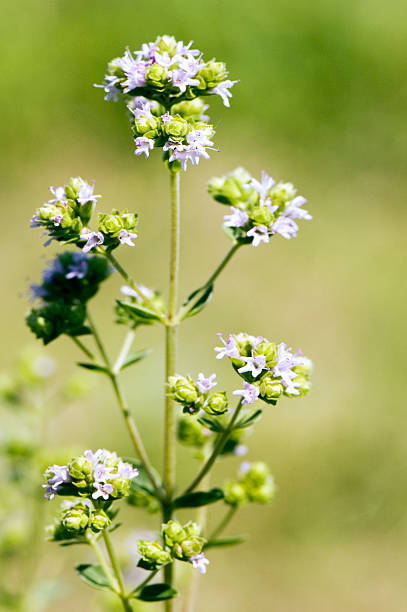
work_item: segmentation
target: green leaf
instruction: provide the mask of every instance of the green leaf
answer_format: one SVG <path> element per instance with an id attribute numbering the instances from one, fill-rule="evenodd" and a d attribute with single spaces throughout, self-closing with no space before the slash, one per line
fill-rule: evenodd
<path id="1" fill-rule="evenodd" d="M 91 586 L 95 588 L 102 589 L 106 588 L 111 589 L 109 581 L 104 571 L 100 565 L 88 564 L 81 564 L 76 566 L 76 570 L 79 574 L 82 580 Z"/>
<path id="2" fill-rule="evenodd" d="M 110 373 L 109 369 L 106 367 L 99 364 L 91 363 L 77 362 L 77 365 L 83 368 L 88 370 L 100 372 L 109 375 Z"/>
<path id="3" fill-rule="evenodd" d="M 88 541 L 84 538 L 75 538 L 77 539 L 69 540 L 65 540 L 59 543 L 59 544 L 61 547 L 65 547 L 82 544 L 88 544 Z"/>
<path id="4" fill-rule="evenodd" d="M 141 350 L 136 353 L 131 354 L 123 364 L 120 369 L 121 370 L 122 370 L 139 361 L 143 359 L 148 356 L 151 352 L 151 349 L 143 349 L 145 350 Z"/>
<path id="5" fill-rule="evenodd" d="M 149 319 L 160 320 L 160 317 L 153 311 L 145 307 L 138 304 L 125 302 L 117 299 L 117 302 L 123 309 L 128 311 L 131 314 L 135 314 L 141 318 L 149 320 Z"/>
<path id="6" fill-rule="evenodd" d="M 219 547 L 223 547 L 236 545 L 242 543 L 246 540 L 246 536 L 231 536 L 220 539 L 214 540 L 209 540 L 204 546 L 204 548 Z"/>
<path id="7" fill-rule="evenodd" d="M 218 433 L 220 433 L 224 431 L 224 429 L 223 425 L 214 419 L 210 419 L 210 418 L 206 416 L 202 416 L 197 419 L 200 424 L 212 431 Z"/>
<path id="8" fill-rule="evenodd" d="M 207 286 L 202 287 L 190 294 L 184 303 L 182 307 L 187 308 L 191 304 L 190 308 L 187 309 L 185 313 L 182 317 L 184 319 L 191 317 L 197 314 L 203 310 L 205 306 L 209 303 L 213 294 L 214 286 L 215 285 L 211 284 Z M 201 295 L 197 301 L 193 300 L 201 293 Z"/>
<path id="9" fill-rule="evenodd" d="M 254 424 L 260 418 L 262 414 L 262 410 L 258 408 L 255 412 L 239 421 L 234 427 L 234 429 L 237 429 L 246 428 Z"/>
<path id="10" fill-rule="evenodd" d="M 173 598 L 177 595 L 177 591 L 169 585 L 164 583 L 156 583 L 158 584 L 147 585 L 134 595 L 134 599 L 135 598 L 142 601 L 152 602 L 156 602 L 166 600 Z"/>
<path id="11" fill-rule="evenodd" d="M 224 493 L 222 489 L 218 488 L 214 488 L 206 492 L 202 491 L 193 492 L 179 497 L 174 500 L 173 504 L 175 508 L 188 508 L 199 507 L 207 505 L 218 501 L 224 498 Z"/>
<path id="12" fill-rule="evenodd" d="M 157 568 L 156 564 L 152 562 L 149 562 L 143 559 L 140 559 L 137 564 L 137 567 L 139 567 L 148 571 L 155 571 Z"/>

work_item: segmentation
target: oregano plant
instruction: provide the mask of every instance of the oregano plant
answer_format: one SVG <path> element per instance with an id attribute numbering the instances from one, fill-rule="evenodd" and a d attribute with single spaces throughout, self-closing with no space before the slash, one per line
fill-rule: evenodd
<path id="1" fill-rule="evenodd" d="M 46 345 L 64 334 L 71 338 L 83 356 L 78 366 L 108 378 L 134 449 L 134 457 L 119 458 L 114 451 L 100 449 L 73 456 L 66 465 L 51 464 L 45 474 L 44 492 L 47 499 L 63 498 L 62 506 L 47 534 L 50 540 L 66 545 L 83 544 L 94 550 L 95 563 L 79 562 L 76 568 L 84 582 L 115 594 L 123 610 L 131 611 L 136 601 L 163 602 L 166 612 L 178 609 L 177 565 L 188 564 L 204 575 L 209 568 L 211 548 L 240 545 L 244 539 L 239 536 L 225 536 L 224 532 L 240 506 L 250 503 L 269 504 L 275 492 L 274 480 L 265 461 L 244 461 L 238 473 L 225 482 L 209 484 L 210 472 L 221 456 L 246 454 L 245 436 L 261 417 L 264 404 L 275 406 L 282 397 L 299 398 L 309 392 L 312 362 L 299 351 L 295 353 L 286 343 L 234 330 L 218 335 L 215 359 L 226 358 L 236 374 L 236 389 L 227 393 L 216 374 L 180 372 L 177 367 L 177 330 L 185 320 L 200 313 L 210 301 L 218 277 L 236 252 L 246 245 L 254 248 L 279 236 L 289 239 L 297 235 L 299 219 L 312 219 L 303 206 L 305 202 L 291 183 L 277 182 L 264 171 L 258 180 L 242 167 L 209 181 L 208 192 L 216 202 L 230 207 L 222 225 L 232 245 L 221 263 L 205 283 L 180 302 L 178 297 L 180 229 L 180 181 L 182 173 L 217 149 L 213 141 L 215 130 L 208 117 L 206 100 L 217 96 L 229 107 L 233 85 L 224 62 L 205 59 L 200 51 L 166 34 L 134 51 L 127 48 L 123 56 L 111 60 L 102 86 L 106 100 L 122 102 L 134 136 L 136 156 L 152 157 L 155 149 L 162 149 L 163 170 L 169 174 L 171 206 L 169 288 L 167 300 L 157 290 L 141 285 L 120 262 L 120 249 L 132 247 L 137 255 L 137 213 L 126 209 L 104 212 L 93 184 L 79 177 L 51 190 L 52 198 L 36 210 L 30 225 L 41 228 L 49 243 L 54 240 L 64 248 L 44 273 L 41 284 L 31 286 L 36 303 L 26 318 L 31 331 Z M 163 327 L 166 359 L 165 380 L 161 382 L 164 396 L 164 466 L 161 473 L 151 462 L 121 380 L 121 373 L 147 356 L 149 351 L 132 350 L 138 327 L 143 325 L 158 325 Z M 124 576 L 114 542 L 118 511 L 123 503 L 159 514 L 156 538 L 138 540 L 138 565 L 145 575 L 137 584 L 129 583 Z M 113 308 L 115 323 L 128 329 L 121 349 L 115 360 L 96 326 L 89 304 L 114 269 L 125 281 Z M 193 449 L 198 463 L 197 474 L 183 491 L 177 486 L 176 441 Z M 206 513 L 208 509 L 219 514 L 218 525 L 211 533 L 207 528 Z M 179 509 L 189 509 L 192 519 L 182 524 L 176 517 Z M 184 598 L 186 612 L 194 611 L 193 591 Z"/>

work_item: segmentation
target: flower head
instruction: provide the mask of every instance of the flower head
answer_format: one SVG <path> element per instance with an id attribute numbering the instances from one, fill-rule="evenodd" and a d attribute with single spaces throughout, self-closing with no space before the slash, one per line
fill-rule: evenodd
<path id="1" fill-rule="evenodd" d="M 258 399 L 260 392 L 257 386 L 251 384 L 246 382 L 243 383 L 244 389 L 242 390 L 237 390 L 233 392 L 233 395 L 242 397 L 242 401 L 243 405 L 251 404 Z"/>

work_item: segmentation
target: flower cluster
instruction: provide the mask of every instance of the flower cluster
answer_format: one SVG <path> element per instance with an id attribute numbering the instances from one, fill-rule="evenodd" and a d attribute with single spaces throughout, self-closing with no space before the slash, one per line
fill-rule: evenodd
<path id="1" fill-rule="evenodd" d="M 50 187 L 53 198 L 37 209 L 31 220 L 31 228 L 42 227 L 50 238 L 45 244 L 46 245 L 55 240 L 64 244 L 74 244 L 82 248 L 85 253 L 102 244 L 110 251 L 121 244 L 134 246 L 134 241 L 137 237 L 135 230 L 137 223 L 137 215 L 126 210 L 120 211 L 114 209 L 111 214 L 100 213 L 97 231 L 92 231 L 88 226 L 94 213 L 97 201 L 102 196 L 94 194 L 94 187 L 79 177 L 71 178 L 67 185 L 55 188 Z"/>
<path id="2" fill-rule="evenodd" d="M 142 540 L 138 543 L 138 551 L 144 561 L 150 565 L 150 569 L 157 569 L 175 559 L 186 562 L 192 563 L 193 567 L 197 569 L 202 573 L 206 573 L 206 566 L 210 563 L 202 551 L 205 542 L 204 538 L 200 537 L 200 527 L 195 523 L 189 522 L 183 526 L 177 521 L 171 520 L 169 522 L 162 525 L 162 530 L 163 546 L 158 542 L 153 542 Z"/>
<path id="3" fill-rule="evenodd" d="M 224 500 L 228 505 L 235 506 L 239 506 L 245 503 L 250 502 L 265 504 L 270 502 L 274 496 L 276 488 L 273 478 L 267 466 L 264 462 L 245 462 L 241 465 L 239 477 L 237 481 L 230 481 L 225 484 L 224 489 L 225 496 Z"/>
<path id="4" fill-rule="evenodd" d="M 251 243 L 255 248 L 262 242 L 268 243 L 273 235 L 279 234 L 287 239 L 296 237 L 298 229 L 296 219 L 310 220 L 312 218 L 308 211 L 301 207 L 306 203 L 305 198 L 296 195 L 296 189 L 291 183 L 275 182 L 273 178 L 263 171 L 260 181 L 254 178 L 243 168 L 237 168 L 226 176 L 213 178 L 209 183 L 208 188 L 209 192 L 216 201 L 232 206 L 230 214 L 224 216 L 224 230 L 239 244 Z"/>
<path id="5" fill-rule="evenodd" d="M 62 505 L 60 514 L 54 523 L 47 528 L 47 533 L 50 540 L 57 541 L 75 539 L 86 534 L 88 529 L 93 533 L 98 533 L 111 526 L 111 519 L 106 511 L 100 508 L 95 508 L 89 500 L 85 499 L 77 502 L 69 502 L 65 500 Z"/>
<path id="6" fill-rule="evenodd" d="M 46 489 L 45 497 L 51 499 L 56 495 L 76 495 L 97 500 L 111 501 L 128 496 L 132 479 L 138 475 L 138 470 L 128 463 L 121 460 L 115 453 L 101 448 L 94 453 L 90 450 L 85 451 L 82 455 L 72 458 L 67 466 L 54 465 L 49 467 L 44 474 L 47 483 L 42 486 Z"/>
<path id="7" fill-rule="evenodd" d="M 206 378 L 203 373 L 199 373 L 197 381 L 195 383 L 189 376 L 185 377 L 180 375 L 176 375 L 169 378 L 168 383 L 168 393 L 176 402 L 183 406 L 183 412 L 189 414 L 195 414 L 202 410 L 211 415 L 220 415 L 225 414 L 228 410 L 228 401 L 226 392 L 215 392 L 209 395 L 209 391 L 217 385 L 215 373 Z"/>
<path id="8" fill-rule="evenodd" d="M 244 380 L 244 390 L 236 390 L 233 394 L 242 398 L 243 404 L 251 404 L 259 398 L 268 403 L 276 405 L 278 399 L 283 395 L 290 397 L 295 396 L 303 396 L 310 390 L 311 384 L 309 379 L 312 372 L 312 361 L 303 355 L 300 350 L 296 355 L 285 343 L 275 344 L 260 336 L 256 337 L 245 333 L 241 333 L 236 335 L 230 334 L 226 342 L 223 338 L 222 334 L 218 334 L 224 346 L 214 348 L 218 358 L 229 357 L 235 370 Z"/>
<path id="9" fill-rule="evenodd" d="M 214 60 L 204 62 L 201 51 L 191 48 L 192 42 L 187 45 L 173 37 L 164 35 L 159 37 L 153 42 L 143 44 L 141 49 L 132 54 L 128 48 L 124 55 L 111 61 L 102 87 L 106 93 L 105 100 L 118 100 L 120 95 L 124 97 L 131 114 L 136 147 L 135 154 L 148 156 L 153 148 L 162 148 L 165 153 L 165 157 L 170 163 L 178 162 L 182 169 L 186 170 L 188 161 L 195 165 L 199 163 L 200 158 L 209 159 L 208 150 L 215 149 L 211 139 L 214 134 L 213 126 L 207 122 L 208 117 L 202 114 L 207 108 L 200 96 L 219 95 L 225 106 L 229 106 L 230 90 L 237 81 L 229 80 L 225 64 Z"/>

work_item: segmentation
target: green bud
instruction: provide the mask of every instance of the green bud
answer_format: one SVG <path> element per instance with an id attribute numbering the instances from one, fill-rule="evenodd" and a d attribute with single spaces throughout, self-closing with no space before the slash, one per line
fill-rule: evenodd
<path id="1" fill-rule="evenodd" d="M 226 413 L 228 410 L 228 402 L 226 392 L 216 392 L 211 395 L 203 406 L 204 411 L 211 415 L 220 415 Z"/>
<path id="2" fill-rule="evenodd" d="M 270 476 L 268 466 L 263 462 L 254 462 L 250 464 L 249 470 L 245 473 L 242 481 L 246 487 L 253 487 L 257 488 L 264 485 L 269 477 Z"/>
<path id="3" fill-rule="evenodd" d="M 274 218 L 273 214 L 267 206 L 263 206 L 256 208 L 250 212 L 250 217 L 255 223 L 268 226 L 272 222 Z"/>
<path id="4" fill-rule="evenodd" d="M 176 544 L 181 542 L 186 536 L 186 534 L 180 523 L 178 521 L 170 520 L 169 522 L 162 525 L 162 532 L 165 543 L 167 546 L 172 547 Z"/>
<path id="5" fill-rule="evenodd" d="M 295 389 L 298 391 L 301 396 L 305 395 L 311 390 L 312 384 L 305 376 L 297 376 L 297 377 L 293 379 L 293 384 L 295 385 Z M 294 393 L 295 394 L 291 394 L 286 391 L 285 390 L 285 395 L 289 397 L 298 397 L 298 394 Z"/>
<path id="6" fill-rule="evenodd" d="M 274 482 L 270 477 L 269 481 L 261 487 L 257 488 L 250 489 L 249 493 L 248 493 L 250 501 L 256 503 L 266 504 L 270 502 L 274 496 L 276 489 Z"/>
<path id="7" fill-rule="evenodd" d="M 70 475 L 72 479 L 80 481 L 92 481 L 91 477 L 93 474 L 93 463 L 83 455 L 81 455 L 72 459 L 68 464 L 68 470 Z"/>
<path id="8" fill-rule="evenodd" d="M 201 98 L 196 98 L 192 100 L 186 100 L 173 105 L 171 108 L 171 115 L 175 116 L 176 115 L 183 117 L 184 119 L 197 120 L 201 119 L 201 115 L 207 107 L 207 106 Z"/>
<path id="9" fill-rule="evenodd" d="M 280 398 L 284 391 L 284 387 L 282 383 L 275 379 L 270 374 L 266 374 L 260 381 L 259 387 L 260 393 L 261 398 L 265 401 L 272 403 L 274 403 Z"/>
<path id="10" fill-rule="evenodd" d="M 120 65 L 121 63 L 122 58 L 121 57 L 117 57 L 112 60 L 108 63 L 108 74 L 119 77 L 120 78 L 124 78 L 125 74 L 123 70 Z"/>
<path id="11" fill-rule="evenodd" d="M 106 513 L 102 510 L 97 510 L 99 511 L 92 512 L 90 518 L 90 527 L 94 532 L 98 532 L 103 530 L 107 528 L 111 524 L 111 520 Z"/>
<path id="12" fill-rule="evenodd" d="M 292 183 L 287 183 L 279 182 L 271 188 L 270 192 L 270 196 L 273 203 L 282 206 L 287 202 L 292 200 L 296 196 L 297 191 Z"/>
<path id="13" fill-rule="evenodd" d="M 227 79 L 228 74 L 226 66 L 223 62 L 217 62 L 213 60 L 208 62 L 204 67 L 200 69 L 196 77 L 200 82 L 199 89 L 205 89 L 214 87 L 223 81 Z"/>
<path id="14" fill-rule="evenodd" d="M 225 496 L 224 499 L 225 503 L 233 506 L 237 506 L 241 505 L 247 501 L 246 489 L 241 483 L 229 481 L 224 487 L 224 492 Z"/>
<path id="15" fill-rule="evenodd" d="M 145 561 L 155 564 L 157 568 L 167 564 L 171 562 L 172 558 L 170 552 L 163 549 L 163 548 L 159 542 L 153 542 L 145 540 L 140 540 L 137 544 L 139 553 Z"/>
<path id="16" fill-rule="evenodd" d="M 313 368 L 313 364 L 312 360 L 307 357 L 303 356 L 299 357 L 297 357 L 297 360 L 301 359 L 301 363 L 295 366 L 293 369 L 295 372 L 306 377 L 312 374 Z"/>
<path id="17" fill-rule="evenodd" d="M 192 521 L 187 522 L 183 527 L 186 537 L 192 537 L 199 536 L 201 531 L 201 529 L 199 525 Z"/>
<path id="18" fill-rule="evenodd" d="M 264 340 L 256 346 L 254 353 L 256 355 L 264 355 L 266 359 L 266 363 L 267 367 L 272 368 L 277 364 L 278 358 L 278 350 L 277 346 L 273 343 Z"/>
<path id="19" fill-rule="evenodd" d="M 180 545 L 182 550 L 183 556 L 189 558 L 199 554 L 202 550 L 205 540 L 199 537 L 192 537 L 183 540 Z"/>
<path id="20" fill-rule="evenodd" d="M 147 84 L 155 89 L 159 91 L 164 91 L 165 87 L 168 82 L 168 77 L 166 69 L 162 66 L 156 63 L 154 63 L 146 69 L 145 76 Z"/>
<path id="21" fill-rule="evenodd" d="M 157 40 L 155 44 L 161 53 L 168 53 L 171 58 L 176 54 L 177 48 L 177 42 L 174 36 L 164 35 Z"/>
<path id="22" fill-rule="evenodd" d="M 223 204 L 229 204 L 227 205 L 235 204 L 241 199 L 241 190 L 237 184 L 236 181 L 231 178 L 223 177 L 213 177 L 208 184 L 208 192 L 215 200 Z"/>
<path id="23" fill-rule="evenodd" d="M 74 532 L 84 532 L 88 526 L 89 522 L 89 516 L 90 512 L 89 507 L 82 504 L 78 504 L 64 511 L 61 518 L 61 522 L 64 528 L 69 531 Z"/>
<path id="24" fill-rule="evenodd" d="M 81 187 L 85 182 L 81 177 L 74 177 L 76 178 L 71 178 L 67 185 L 65 187 L 65 193 L 68 198 L 74 200 L 76 200 L 79 194 L 79 191 Z"/>
<path id="25" fill-rule="evenodd" d="M 167 123 L 162 124 L 162 130 L 165 135 L 173 140 L 179 141 L 183 141 L 189 131 L 190 127 L 187 121 L 179 115 L 176 115 L 172 120 Z"/>
<path id="26" fill-rule="evenodd" d="M 194 382 L 188 377 L 178 376 L 174 376 L 169 378 L 169 392 L 172 397 L 179 403 L 187 406 L 192 405 L 196 403 L 199 397 L 199 391 L 196 386 Z"/>
<path id="27" fill-rule="evenodd" d="M 143 136 L 149 138 L 154 139 L 158 137 L 160 133 L 161 121 L 158 117 L 150 116 L 148 117 L 139 117 L 135 119 L 134 127 L 134 131 L 136 136 Z"/>
<path id="28" fill-rule="evenodd" d="M 211 434 L 211 432 L 205 428 L 195 419 L 190 416 L 181 416 L 178 418 L 177 425 L 177 438 L 179 442 L 187 446 L 193 446 L 191 447 L 201 448 L 206 445 Z"/>

